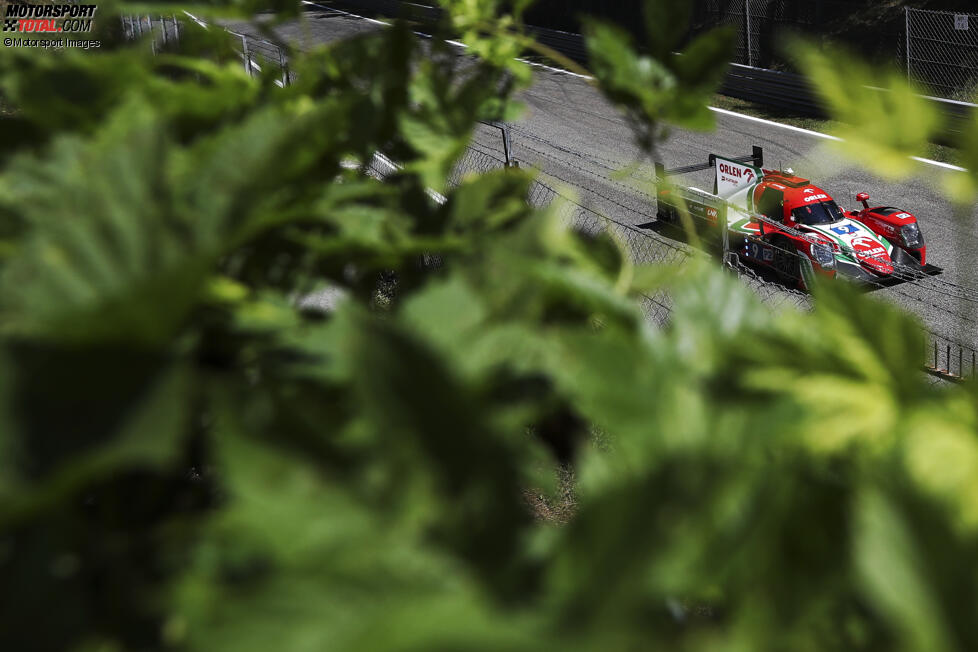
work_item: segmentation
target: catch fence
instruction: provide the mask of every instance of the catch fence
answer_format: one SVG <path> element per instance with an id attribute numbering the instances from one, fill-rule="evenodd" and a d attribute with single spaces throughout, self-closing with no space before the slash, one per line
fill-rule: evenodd
<path id="1" fill-rule="evenodd" d="M 906 52 L 905 59 L 907 76 L 936 96 L 959 101 L 974 102 L 978 88 L 978 14 L 933 11 L 906 8 Z"/>
<path id="2" fill-rule="evenodd" d="M 236 54 L 241 61 L 244 69 L 252 78 L 266 73 L 274 74 L 277 86 L 285 86 L 294 81 L 294 73 L 290 72 L 288 51 L 273 42 L 224 28 L 224 31 L 232 36 Z M 175 46 L 186 27 L 185 23 L 189 21 L 206 30 L 214 27 L 187 13 L 183 19 L 175 15 L 165 16 L 122 16 L 122 24 L 125 37 L 132 40 L 145 38 L 149 43 L 152 51 L 156 53 Z"/>

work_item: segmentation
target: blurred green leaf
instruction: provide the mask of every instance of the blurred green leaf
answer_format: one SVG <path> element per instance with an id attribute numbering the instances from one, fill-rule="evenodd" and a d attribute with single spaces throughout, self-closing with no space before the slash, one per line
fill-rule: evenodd
<path id="1" fill-rule="evenodd" d="M 866 591 L 875 604 L 903 636 L 908 649 L 944 650 L 953 648 L 946 635 L 946 624 L 941 621 L 940 612 L 923 569 L 913 537 L 894 505 L 885 495 L 871 488 L 866 488 L 858 497 L 855 507 L 856 535 L 854 551 L 855 561 Z"/>
<path id="2" fill-rule="evenodd" d="M 714 118 L 707 105 L 725 73 L 735 37 L 731 29 L 714 30 L 695 39 L 682 54 L 673 50 L 680 43 L 689 14 L 686 3 L 673 0 L 645 0 L 644 9 L 649 54 L 640 54 L 629 34 L 619 27 L 592 19 L 587 24 L 586 42 L 591 68 L 602 91 L 629 116 L 639 142 L 644 148 L 649 149 L 663 136 L 668 125 L 705 130 L 713 128 Z"/>
<path id="3" fill-rule="evenodd" d="M 908 176 L 913 169 L 912 156 L 921 156 L 941 127 L 941 118 L 927 100 L 900 74 L 863 63 L 836 47 L 831 52 L 797 40 L 792 47 L 802 68 L 832 117 L 840 123 L 834 132 L 842 140 L 834 145 L 844 155 L 888 177 L 899 178 Z"/>

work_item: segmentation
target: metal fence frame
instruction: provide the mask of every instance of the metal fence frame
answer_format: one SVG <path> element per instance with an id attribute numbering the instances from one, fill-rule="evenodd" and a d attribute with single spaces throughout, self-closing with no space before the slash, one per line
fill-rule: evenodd
<path id="1" fill-rule="evenodd" d="M 906 27 L 905 65 L 908 79 L 921 85 L 934 95 L 953 100 L 972 102 L 978 92 L 978 14 L 917 9 L 907 7 L 905 11 Z"/>
<path id="2" fill-rule="evenodd" d="M 251 77 L 262 74 L 266 67 L 278 68 L 275 84 L 283 87 L 289 85 L 294 79 L 294 74 L 290 71 L 288 52 L 277 44 L 228 29 L 223 30 L 238 38 L 240 42 L 239 54 L 245 71 Z M 181 20 L 176 15 L 152 17 L 154 16 L 123 16 L 121 19 L 125 36 L 130 39 L 149 38 L 151 50 L 155 53 L 164 47 L 179 40 L 181 31 Z M 211 27 L 188 13 L 186 17 L 205 29 Z"/>

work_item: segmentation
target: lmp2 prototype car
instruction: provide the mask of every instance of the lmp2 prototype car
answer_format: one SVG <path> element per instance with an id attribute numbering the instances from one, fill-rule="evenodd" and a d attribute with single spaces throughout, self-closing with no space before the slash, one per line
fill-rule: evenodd
<path id="1" fill-rule="evenodd" d="M 668 171 L 657 165 L 661 177 L 713 167 L 715 172 L 713 197 L 724 210 L 686 205 L 691 214 L 699 216 L 716 226 L 721 213 L 725 214 L 729 251 L 735 252 L 743 260 L 797 280 L 804 286 L 805 269 L 810 262 L 810 271 L 830 277 L 840 276 L 863 283 L 878 284 L 897 282 L 922 273 L 931 274 L 940 270 L 926 264 L 926 247 L 916 217 L 908 211 L 884 206 L 870 207 L 868 193 L 859 193 L 855 199 L 863 204 L 863 210 L 843 210 L 826 191 L 788 170 L 763 169 L 763 150 L 755 146 L 753 155 L 739 158 L 726 158 L 711 154 L 709 164 Z M 659 191 L 658 219 L 674 223 L 678 221 L 678 196 L 673 188 Z"/>

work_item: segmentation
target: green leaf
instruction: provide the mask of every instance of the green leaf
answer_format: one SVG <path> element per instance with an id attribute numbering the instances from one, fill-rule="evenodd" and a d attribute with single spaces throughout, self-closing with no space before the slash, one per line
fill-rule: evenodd
<path id="1" fill-rule="evenodd" d="M 914 538 L 897 508 L 886 494 L 868 486 L 860 493 L 854 506 L 856 526 L 854 558 L 865 592 L 874 605 L 903 636 L 909 649 L 932 650 L 946 650 L 955 648 L 947 637 L 947 628 L 941 617 L 939 605 L 933 593 Z"/>
<path id="2" fill-rule="evenodd" d="M 32 226 L 27 240 L 3 270 L 0 312 L 6 320 L 6 331 L 71 341 L 114 341 L 156 345 L 172 336 L 187 316 L 216 252 L 201 248 L 193 233 L 205 225 L 187 225 L 173 210 L 166 163 L 171 148 L 163 128 L 145 104 L 137 102 L 116 113 L 91 143 L 70 135 L 58 139 L 45 158 L 23 157 L 14 161 L 0 178 L 6 204 Z"/>

